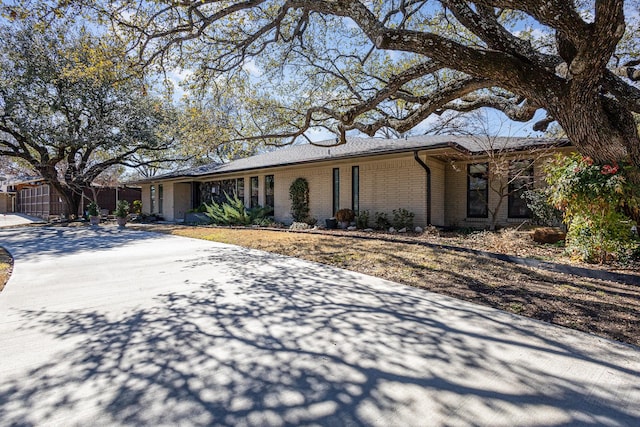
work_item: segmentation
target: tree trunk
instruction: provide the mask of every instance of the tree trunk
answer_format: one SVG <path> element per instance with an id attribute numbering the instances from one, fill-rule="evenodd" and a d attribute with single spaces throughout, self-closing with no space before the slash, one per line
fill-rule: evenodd
<path id="1" fill-rule="evenodd" d="M 75 191 L 69 187 L 58 182 L 51 182 L 50 184 L 59 192 L 63 200 L 65 208 L 64 212 L 65 216 L 69 219 L 74 219 L 78 214 L 82 198 L 82 194 Z"/>
<path id="2" fill-rule="evenodd" d="M 598 88 L 591 90 L 574 86 L 570 87 L 567 95 L 552 105 L 548 106 L 550 111 L 581 154 L 591 157 L 598 164 L 629 163 L 640 168 L 640 138 L 632 114 L 615 100 L 607 98 L 601 95 Z"/>

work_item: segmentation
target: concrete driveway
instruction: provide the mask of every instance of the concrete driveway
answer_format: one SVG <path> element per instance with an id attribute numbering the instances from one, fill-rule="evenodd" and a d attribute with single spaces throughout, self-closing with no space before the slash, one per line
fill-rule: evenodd
<path id="1" fill-rule="evenodd" d="M 0 241 L 15 257 L 14 274 L 0 297 L 0 425 L 226 425 L 241 426 L 316 425 L 389 426 L 484 425 L 491 426 L 538 425 L 640 425 L 640 349 L 351 272 L 293 259 L 216 243 L 106 227 L 90 228 L 33 227 L 0 230 Z"/>
<path id="2" fill-rule="evenodd" d="M 0 228 L 8 227 L 12 227 L 36 223 L 45 223 L 42 219 L 34 217 L 29 216 L 24 214 L 14 213 L 4 213 L 0 215 Z"/>

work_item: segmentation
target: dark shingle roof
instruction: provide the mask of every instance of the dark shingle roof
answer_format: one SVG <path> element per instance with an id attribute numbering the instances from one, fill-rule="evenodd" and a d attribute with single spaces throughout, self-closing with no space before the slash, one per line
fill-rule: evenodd
<path id="1" fill-rule="evenodd" d="M 144 181 L 183 177 L 195 177 L 266 168 L 280 166 L 367 156 L 419 150 L 425 150 L 449 147 L 472 154 L 482 153 L 490 150 L 518 150 L 537 146 L 558 145 L 567 145 L 568 141 L 555 139 L 502 137 L 492 138 L 489 143 L 487 138 L 467 136 L 418 136 L 405 139 L 356 138 L 348 138 L 347 143 L 336 146 L 334 140 L 314 143 L 318 145 L 306 144 L 289 146 L 265 153 L 232 161 L 228 163 L 215 163 L 156 176 Z"/>

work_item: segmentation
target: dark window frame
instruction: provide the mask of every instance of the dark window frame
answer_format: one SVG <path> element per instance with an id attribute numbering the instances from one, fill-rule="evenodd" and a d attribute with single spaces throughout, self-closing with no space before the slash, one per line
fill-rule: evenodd
<path id="1" fill-rule="evenodd" d="M 241 178 L 236 178 L 236 194 L 239 199 L 244 203 L 245 203 L 245 178 L 243 177 L 239 177 Z"/>
<path id="2" fill-rule="evenodd" d="M 163 184 L 158 184 L 158 213 L 161 214 L 163 213 L 163 202 L 164 197 Z"/>
<path id="3" fill-rule="evenodd" d="M 250 208 L 255 208 L 259 206 L 259 177 L 257 176 L 253 176 L 251 177 L 250 178 Z M 254 195 L 254 191 L 255 189 L 255 193 Z M 254 185 L 255 182 L 255 187 Z"/>
<path id="4" fill-rule="evenodd" d="M 265 175 L 264 180 L 265 207 L 269 207 L 274 208 L 275 202 L 275 179 L 274 175 Z"/>
<path id="5" fill-rule="evenodd" d="M 467 218 L 488 218 L 489 188 L 489 164 L 486 162 L 482 163 L 471 163 L 467 165 Z M 479 200 L 483 200 L 484 210 L 480 213 L 476 213 L 474 208 L 472 213 L 472 204 L 474 201 L 474 191 L 480 195 Z M 484 189 L 472 189 L 473 180 L 482 180 L 485 182 Z M 472 172 L 472 167 L 485 166 L 485 172 Z"/>
<path id="6" fill-rule="evenodd" d="M 359 196 L 360 190 L 359 167 L 360 166 L 352 166 L 352 209 L 355 214 L 359 213 L 360 198 Z"/>
<path id="7" fill-rule="evenodd" d="M 521 198 L 522 194 L 526 191 L 534 188 L 534 163 L 533 159 L 525 159 L 521 160 L 514 160 L 510 161 L 509 166 L 508 203 L 508 218 L 519 219 L 525 219 L 532 218 L 532 212 L 526 204 L 526 201 Z M 528 173 L 521 172 L 521 168 L 516 169 L 515 164 L 525 162 L 529 164 L 524 168 Z M 518 212 L 516 214 L 516 208 Z"/>
<path id="8" fill-rule="evenodd" d="M 332 202 L 333 216 L 340 208 L 340 168 L 333 168 L 332 175 Z"/>

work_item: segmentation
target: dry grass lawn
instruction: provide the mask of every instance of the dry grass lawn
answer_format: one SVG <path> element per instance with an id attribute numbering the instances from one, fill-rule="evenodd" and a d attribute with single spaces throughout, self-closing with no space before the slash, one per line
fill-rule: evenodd
<path id="1" fill-rule="evenodd" d="M 206 227 L 163 226 L 157 225 L 147 229 L 183 236 L 233 244 L 301 258 L 364 273 L 515 313 L 640 346 L 640 287 L 577 277 L 529 268 L 470 254 L 441 249 L 433 249 L 415 244 L 361 239 L 345 236 L 282 232 L 259 229 L 238 229 Z"/>
<path id="2" fill-rule="evenodd" d="M 4 287 L 10 276 L 12 265 L 12 259 L 10 255 L 4 249 L 0 247 L 0 291 L 2 291 Z"/>

